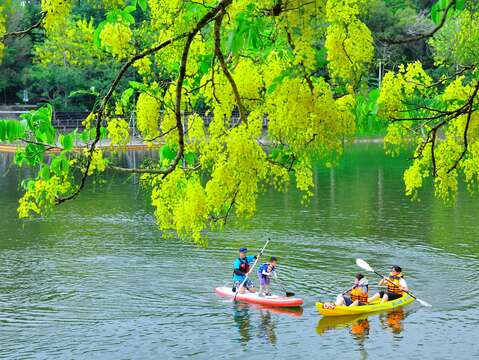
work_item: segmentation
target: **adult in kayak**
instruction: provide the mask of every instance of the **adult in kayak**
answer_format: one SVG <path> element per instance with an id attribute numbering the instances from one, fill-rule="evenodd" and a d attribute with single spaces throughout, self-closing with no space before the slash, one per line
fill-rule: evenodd
<path id="1" fill-rule="evenodd" d="M 337 306 L 357 306 L 366 305 L 368 301 L 368 279 L 362 274 L 358 273 L 355 277 L 353 287 L 348 292 L 338 295 L 335 304 Z"/>
<path id="2" fill-rule="evenodd" d="M 367 300 L 371 302 L 381 297 L 381 303 L 384 303 L 390 300 L 395 300 L 401 297 L 405 291 L 409 291 L 407 284 L 402 273 L 402 268 L 396 265 L 391 267 L 391 271 L 388 277 L 383 278 L 379 283 L 380 286 L 387 286 L 386 291 L 381 291 L 377 293 Z"/>
<path id="3" fill-rule="evenodd" d="M 250 279 L 246 278 L 251 266 L 250 264 L 253 263 L 257 256 L 247 256 L 247 248 L 243 247 L 239 249 L 239 257 L 234 261 L 233 280 L 234 284 L 233 288 L 233 292 L 239 291 L 239 293 L 244 293 L 246 289 L 250 292 L 256 292 L 253 284 Z M 243 286 L 240 285 L 244 282 Z"/>
<path id="4" fill-rule="evenodd" d="M 277 257 L 271 257 L 268 263 L 262 264 L 258 269 L 258 277 L 260 285 L 259 295 L 261 296 L 263 295 L 270 296 L 271 294 L 270 286 L 271 278 L 277 278 L 276 271 L 275 271 L 277 264 Z"/>

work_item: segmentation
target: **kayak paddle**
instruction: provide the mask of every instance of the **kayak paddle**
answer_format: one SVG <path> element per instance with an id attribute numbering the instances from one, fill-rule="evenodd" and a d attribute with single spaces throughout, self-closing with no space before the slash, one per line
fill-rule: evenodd
<path id="1" fill-rule="evenodd" d="M 380 277 L 385 279 L 389 282 L 392 283 L 391 281 L 383 276 L 379 273 L 374 270 L 367 262 L 362 259 L 358 258 L 357 260 L 356 258 L 356 265 L 365 270 L 365 271 L 372 272 L 379 276 Z M 414 295 L 407 291 L 405 291 L 407 294 L 416 300 L 423 306 L 427 307 L 431 307 L 432 305 L 427 302 L 416 297 Z"/>
<path id="2" fill-rule="evenodd" d="M 276 283 L 279 284 L 282 289 L 285 293 L 287 297 L 291 297 L 295 295 L 295 293 L 293 292 L 287 291 L 283 284 L 277 279 L 275 279 Z"/>
<path id="3" fill-rule="evenodd" d="M 270 240 L 269 237 L 267 241 L 267 242 L 261 250 L 252 266 L 249 270 L 247 274 L 246 273 L 245 278 L 238 288 L 236 290 L 235 297 L 234 295 L 233 301 L 236 301 L 236 297 L 240 292 L 240 291 L 244 285 L 248 278 L 248 276 L 252 271 L 263 253 Z"/>

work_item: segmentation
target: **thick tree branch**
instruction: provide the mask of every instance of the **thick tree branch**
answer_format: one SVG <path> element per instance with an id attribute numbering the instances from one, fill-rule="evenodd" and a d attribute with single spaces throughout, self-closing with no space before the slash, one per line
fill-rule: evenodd
<path id="1" fill-rule="evenodd" d="M 222 70 L 230 85 L 234 94 L 238 108 L 241 122 L 247 123 L 246 112 L 243 104 L 236 84 L 228 68 L 223 54 L 221 48 L 221 36 L 220 32 L 222 21 L 224 16 L 224 12 L 220 12 L 215 20 L 214 33 L 215 55 L 218 59 Z"/>

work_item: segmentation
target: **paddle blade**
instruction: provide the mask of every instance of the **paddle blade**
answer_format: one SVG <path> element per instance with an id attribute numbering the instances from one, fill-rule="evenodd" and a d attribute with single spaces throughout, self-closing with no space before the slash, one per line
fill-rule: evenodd
<path id="1" fill-rule="evenodd" d="M 418 298 L 415 299 L 423 306 L 428 307 L 432 307 L 432 305 L 425 301 Z"/>
<path id="2" fill-rule="evenodd" d="M 366 271 L 370 272 L 374 272 L 374 269 L 370 267 L 370 266 L 367 262 L 362 259 L 358 258 L 357 260 L 356 258 L 356 265 L 361 268 L 365 270 Z"/>
<path id="3" fill-rule="evenodd" d="M 286 295 L 288 297 L 292 297 L 296 294 L 293 292 L 288 292 L 287 290 Z"/>

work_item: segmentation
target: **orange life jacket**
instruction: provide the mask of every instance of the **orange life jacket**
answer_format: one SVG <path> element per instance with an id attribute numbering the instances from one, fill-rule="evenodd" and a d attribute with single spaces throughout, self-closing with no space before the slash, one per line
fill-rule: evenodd
<path id="1" fill-rule="evenodd" d="M 368 293 L 365 287 L 364 287 L 359 286 L 352 289 L 351 292 L 350 297 L 351 295 L 351 300 L 354 301 L 358 300 L 360 303 L 367 304 L 368 300 Z"/>
<path id="2" fill-rule="evenodd" d="M 387 292 L 392 293 L 398 294 L 402 294 L 403 292 L 400 287 L 399 284 L 401 278 L 402 280 L 403 276 L 402 274 L 396 275 L 394 275 L 390 274 L 388 278 L 387 285 Z"/>

